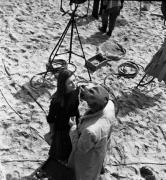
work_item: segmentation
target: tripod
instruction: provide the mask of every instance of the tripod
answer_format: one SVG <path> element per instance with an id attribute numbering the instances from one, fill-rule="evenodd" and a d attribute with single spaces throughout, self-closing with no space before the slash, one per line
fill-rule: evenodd
<path id="1" fill-rule="evenodd" d="M 69 54 L 69 64 L 71 64 L 71 60 L 72 54 L 73 54 L 82 58 L 85 60 L 85 65 L 87 69 L 90 80 L 91 82 L 91 78 L 89 70 L 87 66 L 86 65 L 86 60 L 87 62 L 85 55 L 82 44 L 80 38 L 76 22 L 75 17 L 75 13 L 77 9 L 78 5 L 79 4 L 75 4 L 75 8 L 74 9 L 70 15 L 71 17 L 67 25 L 60 38 L 58 42 L 51 53 L 49 57 L 49 66 L 47 67 L 47 71 L 45 73 L 44 78 L 50 70 L 52 68 L 48 68 L 53 66 L 51 65 L 55 62 L 56 64 L 56 59 L 54 58 L 60 55 L 67 54 Z M 70 27 L 71 25 L 71 31 L 70 42 L 70 46 L 68 51 L 63 53 L 58 53 L 58 51 L 68 31 Z M 83 55 L 80 55 L 72 51 L 73 40 L 74 28 L 75 28 L 78 38 L 79 43 L 81 48 L 82 54 Z"/>

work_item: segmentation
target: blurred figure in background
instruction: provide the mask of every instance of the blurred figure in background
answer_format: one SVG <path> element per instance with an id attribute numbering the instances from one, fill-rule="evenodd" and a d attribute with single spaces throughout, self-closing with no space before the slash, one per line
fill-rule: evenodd
<path id="1" fill-rule="evenodd" d="M 161 7 L 161 11 L 163 15 L 164 20 L 164 24 L 165 26 L 166 16 L 166 0 L 162 0 Z"/>
<path id="2" fill-rule="evenodd" d="M 99 17 L 100 14 L 101 16 L 102 12 L 103 4 L 103 0 L 94 0 L 92 14 L 92 16 L 96 19 L 100 18 Z M 100 3 L 100 7 L 99 9 L 99 5 Z"/>
<path id="3" fill-rule="evenodd" d="M 119 14 L 120 16 L 120 10 L 122 9 L 124 0 L 103 0 L 103 4 L 102 17 L 102 25 L 103 26 L 99 27 L 99 30 L 103 33 L 105 33 L 107 30 L 107 26 L 108 28 L 108 29 L 107 35 L 110 36 L 112 35 L 112 32 L 115 26 L 116 20 L 118 16 Z"/>

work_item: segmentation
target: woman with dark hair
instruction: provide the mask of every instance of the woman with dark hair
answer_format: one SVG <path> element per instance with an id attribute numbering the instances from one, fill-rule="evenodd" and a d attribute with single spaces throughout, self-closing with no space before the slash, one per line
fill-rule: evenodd
<path id="1" fill-rule="evenodd" d="M 59 74 L 57 82 L 57 90 L 53 96 L 52 100 L 51 101 L 49 109 L 49 113 L 47 117 L 47 121 L 49 125 L 50 129 L 49 133 L 52 140 L 51 141 L 51 147 L 49 153 L 49 157 L 55 159 L 61 160 L 62 161 L 67 162 L 72 149 L 71 141 L 69 135 L 70 126 L 69 124 L 70 118 L 76 117 L 76 121 L 78 120 L 79 116 L 79 112 L 78 107 L 79 103 L 78 94 L 79 96 L 79 91 L 75 84 L 75 78 L 74 74 L 70 70 L 64 69 Z"/>

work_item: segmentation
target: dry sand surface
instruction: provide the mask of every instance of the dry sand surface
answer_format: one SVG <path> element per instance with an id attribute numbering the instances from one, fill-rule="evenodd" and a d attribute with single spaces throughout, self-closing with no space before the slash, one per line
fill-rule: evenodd
<path id="1" fill-rule="evenodd" d="M 106 84 L 115 95 L 119 106 L 119 111 L 118 115 L 119 123 L 111 137 L 111 143 L 106 160 L 107 179 L 115 179 L 138 180 L 143 179 L 140 174 L 140 168 L 144 166 L 151 169 L 157 180 L 166 179 L 166 93 L 165 83 L 156 81 L 146 86 L 135 89 L 135 87 L 143 75 L 143 71 L 140 70 L 138 74 L 134 79 L 118 78 L 112 73 L 117 73 L 119 65 L 127 61 L 132 61 L 145 67 L 150 61 L 152 57 L 163 44 L 165 31 L 163 28 L 163 22 L 159 17 L 150 15 L 153 13 L 161 14 L 160 9 L 160 2 L 153 2 L 150 7 L 149 11 L 142 11 L 140 19 L 139 6 L 139 2 L 126 1 L 117 22 L 112 37 L 102 34 L 98 31 L 98 27 L 101 23 L 101 19 L 95 20 L 91 17 L 92 5 L 92 0 L 90 3 L 89 16 L 86 18 L 78 18 L 77 24 L 85 54 L 87 59 L 97 54 L 102 44 L 106 42 L 109 44 L 115 40 L 123 46 L 126 50 L 126 55 L 119 60 L 109 62 L 110 65 L 103 66 L 91 74 L 93 82 L 102 83 L 107 75 Z M 70 18 L 69 15 L 62 16 L 60 10 L 60 0 L 0 0 L 0 7 L 0 91 L 0 158 L 8 180 L 18 180 L 32 173 L 47 157 L 49 147 L 42 137 L 48 130 L 48 126 L 46 122 L 45 114 L 23 87 L 28 87 L 30 92 L 44 108 L 47 113 L 48 111 L 50 97 L 56 89 L 56 80 L 41 83 L 39 87 L 32 88 L 29 83 L 31 78 L 36 74 L 45 71 L 49 56 L 55 46 Z M 73 56 L 72 61 L 77 67 L 76 74 L 89 80 L 88 74 L 84 64 L 84 59 Z M 78 37 L 74 34 L 73 41 L 73 51 L 81 54 L 82 52 L 79 44 Z M 70 32 L 69 30 L 60 48 L 60 52 L 69 48 Z M 82 16 L 87 12 L 87 2 L 84 3 L 79 6 L 77 13 Z M 63 6 L 65 10 L 69 10 L 69 1 L 64 0 Z M 67 54 L 61 58 L 67 59 Z M 109 54 L 109 47 L 106 53 Z"/>

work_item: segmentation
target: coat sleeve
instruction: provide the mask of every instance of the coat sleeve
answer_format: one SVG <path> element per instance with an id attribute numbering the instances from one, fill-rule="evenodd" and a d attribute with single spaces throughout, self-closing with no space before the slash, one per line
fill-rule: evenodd
<path id="1" fill-rule="evenodd" d="M 72 147 L 74 151 L 76 147 L 78 142 L 79 136 L 77 129 L 77 126 L 75 125 L 73 125 L 70 130 L 69 135 L 72 143 Z"/>
<path id="2" fill-rule="evenodd" d="M 78 150 L 82 152 L 82 153 L 86 153 L 92 149 L 96 144 L 97 143 L 97 139 L 96 136 L 91 132 L 87 130 L 89 129 L 85 129 L 81 134 L 79 138 L 77 146 Z"/>

